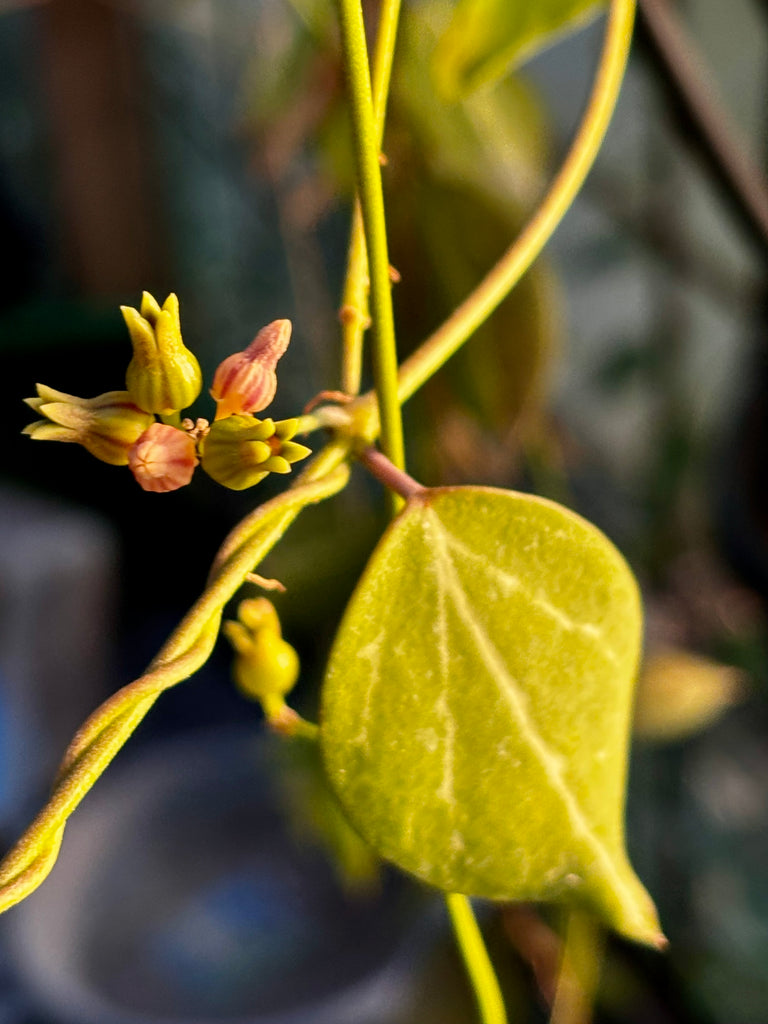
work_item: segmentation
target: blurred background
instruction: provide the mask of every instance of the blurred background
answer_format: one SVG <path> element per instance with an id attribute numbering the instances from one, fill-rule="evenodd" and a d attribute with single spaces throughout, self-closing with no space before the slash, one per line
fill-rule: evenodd
<path id="1" fill-rule="evenodd" d="M 768 247 L 765 165 L 768 16 L 758 0 L 647 1 L 616 117 L 588 183 L 542 258 L 472 342 L 405 409 L 410 471 L 426 484 L 475 482 L 535 491 L 561 501 L 599 524 L 626 554 L 641 581 L 647 606 L 646 665 L 640 687 L 628 811 L 630 857 L 657 902 L 671 948 L 663 958 L 608 937 L 596 1021 L 748 1023 L 768 1019 L 768 637 L 768 501 L 763 461 L 768 441 L 765 269 Z M 289 316 L 295 327 L 271 415 L 293 416 L 321 389 L 339 387 L 339 306 L 352 192 L 349 134 L 332 6 L 313 0 L 0 0 L 0 220 L 5 258 L 0 283 L 0 837 L 8 847 L 41 804 L 69 737 L 96 703 L 141 672 L 203 586 L 212 555 L 231 524 L 274 491 L 228 493 L 200 473 L 189 487 L 165 496 L 142 493 L 128 471 L 100 463 L 76 446 L 33 444 L 19 432 L 33 417 L 22 403 L 38 382 L 84 397 L 123 387 L 130 346 L 118 305 L 139 305 L 142 290 L 179 294 L 184 338 L 207 374 L 271 320 Z M 159 1021 L 294 1024 L 453 1024 L 475 1018 L 440 900 L 374 864 L 339 822 L 311 753 L 264 737 L 257 711 L 229 683 L 229 652 L 220 647 L 205 670 L 164 696 L 68 827 L 61 860 L 42 890 L 0 920 L 0 1024 L 139 1024 Z M 409 0 L 404 11 L 386 141 L 386 185 L 399 340 L 405 354 L 438 325 L 500 255 L 540 199 L 578 123 L 599 56 L 603 18 L 563 39 L 496 84 L 449 101 L 430 55 L 451 17 L 450 0 Z M 303 514 L 262 569 L 289 587 L 276 601 L 286 636 L 303 657 L 297 705 L 314 715 L 324 660 L 343 606 L 385 520 L 379 489 L 358 473 L 344 495 Z M 546 1020 L 558 947 L 556 914 L 486 906 L 481 912 L 514 1022 Z M 698 104 L 717 131 L 705 135 L 663 53 L 670 29 L 657 9 L 681 18 L 684 51 L 703 72 Z M 194 411 L 210 417 L 213 405 L 204 393 Z"/>

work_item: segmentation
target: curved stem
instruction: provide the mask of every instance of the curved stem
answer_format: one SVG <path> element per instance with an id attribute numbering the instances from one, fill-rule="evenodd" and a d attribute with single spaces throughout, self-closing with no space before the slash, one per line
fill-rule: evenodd
<path id="1" fill-rule="evenodd" d="M 506 1024 L 507 1019 L 501 992 L 470 903 L 466 896 L 456 893 L 448 893 L 445 897 L 459 947 L 463 957 L 476 997 L 482 1024 Z"/>
<path id="2" fill-rule="evenodd" d="M 322 481 L 343 464 L 349 454 L 351 441 L 341 440 L 329 444 L 316 456 L 307 468 L 300 476 L 294 486 L 271 501 L 264 503 L 239 522 L 230 532 L 220 546 L 209 574 L 210 579 L 215 578 L 221 567 L 254 533 L 255 529 L 276 514 L 284 513 L 287 509 L 298 506 L 303 507 L 303 495 L 299 490 L 300 485 Z"/>
<path id="3" fill-rule="evenodd" d="M 635 9 L 635 0 L 612 0 L 601 59 L 587 109 L 567 157 L 540 207 L 516 241 L 481 283 L 440 328 L 423 343 L 401 366 L 398 381 L 398 396 L 401 403 L 413 395 L 462 345 L 496 308 L 537 257 L 559 224 L 582 185 L 598 152 L 615 107 L 623 77 L 630 46 Z"/>
<path id="4" fill-rule="evenodd" d="M 397 384 L 397 361 L 383 196 L 379 160 L 379 148 L 373 108 L 366 41 L 360 0 L 336 0 L 339 14 L 345 67 L 349 86 L 358 185 L 370 268 L 370 297 L 373 326 L 373 365 L 381 428 L 381 444 L 386 455 L 399 468 L 404 468 L 404 450 L 402 426 Z"/>
<path id="5" fill-rule="evenodd" d="M 350 395 L 358 395 L 362 371 L 362 352 L 364 333 L 369 322 L 368 305 L 368 264 L 361 207 L 357 198 L 354 207 L 348 254 L 346 277 L 342 300 L 342 391 Z M 377 148 L 380 150 L 382 143 L 391 71 L 400 12 L 401 0 L 382 0 L 373 60 L 372 81 L 372 94 Z"/>
<path id="6" fill-rule="evenodd" d="M 56 859 L 66 821 L 163 691 L 189 677 L 206 662 L 215 644 L 223 609 L 248 574 L 272 547 L 303 508 L 340 491 L 348 480 L 348 466 L 341 462 L 348 451 L 348 445 L 336 444 L 323 451 L 290 489 L 262 506 L 229 535 L 218 555 L 208 586 L 164 645 L 143 676 L 119 690 L 91 715 L 76 735 L 65 754 L 49 801 L 0 865 L 0 913 L 36 889 L 50 871 Z"/>

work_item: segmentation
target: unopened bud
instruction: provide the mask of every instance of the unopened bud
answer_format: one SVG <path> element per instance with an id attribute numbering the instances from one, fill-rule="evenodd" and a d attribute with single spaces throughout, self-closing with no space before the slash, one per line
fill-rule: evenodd
<path id="1" fill-rule="evenodd" d="M 299 422 L 295 419 L 276 422 L 270 419 L 261 420 L 249 415 L 233 415 L 213 423 L 203 442 L 202 455 L 202 466 L 205 472 L 220 484 L 234 490 L 241 490 L 257 484 L 271 472 L 282 474 L 290 472 L 291 464 L 308 456 L 312 451 L 305 446 L 291 441 Z"/>
<path id="2" fill-rule="evenodd" d="M 272 604 L 265 597 L 243 600 L 238 607 L 238 621 L 224 622 L 223 629 L 236 652 L 233 673 L 236 685 L 244 695 L 263 704 L 267 713 L 281 705 L 284 697 L 294 686 L 298 678 L 300 666 L 298 656 L 293 647 L 282 638 L 279 620 Z"/>
<path id="3" fill-rule="evenodd" d="M 142 299 L 141 311 L 125 306 L 121 308 L 133 344 L 133 358 L 126 373 L 126 386 L 134 402 L 145 411 L 161 415 L 169 415 L 189 407 L 199 395 L 202 385 L 202 375 L 197 359 L 184 345 L 181 335 L 178 300 L 175 294 L 170 294 L 161 308 L 152 296 L 145 292 Z"/>
<path id="4" fill-rule="evenodd" d="M 217 403 L 216 420 L 220 420 L 235 414 L 259 412 L 266 408 L 273 400 L 277 384 L 275 369 L 278 361 L 287 349 L 291 335 L 291 321 L 284 319 L 274 321 L 261 329 L 247 349 L 226 358 L 217 368 L 210 393 Z"/>
<path id="5" fill-rule="evenodd" d="M 181 429 L 165 424 L 154 422 L 141 436 L 129 451 L 129 466 L 137 481 L 144 490 L 155 492 L 168 492 L 186 485 L 190 482 L 198 462 L 194 439 Z"/>

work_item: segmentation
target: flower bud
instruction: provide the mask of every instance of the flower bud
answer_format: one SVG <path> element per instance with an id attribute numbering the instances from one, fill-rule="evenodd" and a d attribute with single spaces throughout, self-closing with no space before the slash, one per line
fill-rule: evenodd
<path id="1" fill-rule="evenodd" d="M 162 493 L 178 489 L 190 482 L 198 462 L 194 439 L 184 431 L 170 425 L 154 422 L 138 439 L 129 452 L 128 461 L 133 475 L 144 490 Z"/>
<path id="2" fill-rule="evenodd" d="M 299 658 L 293 647 L 282 639 L 279 621 L 273 605 L 265 597 L 243 600 L 238 607 L 238 621 L 224 622 L 223 630 L 236 652 L 233 673 L 237 688 L 248 698 L 260 701 L 268 714 L 283 704 L 283 698 L 294 686 L 299 674 Z"/>
<path id="3" fill-rule="evenodd" d="M 90 399 L 83 399 L 57 391 L 44 385 L 37 384 L 38 397 L 24 400 L 34 411 L 46 418 L 28 425 L 23 432 L 36 440 L 56 440 L 80 444 L 101 461 L 114 465 L 127 465 L 129 460 L 129 451 L 139 437 L 154 420 L 153 416 L 135 405 L 127 391 L 109 392 Z"/>
<path id="4" fill-rule="evenodd" d="M 126 305 L 121 308 L 133 344 L 133 358 L 126 371 L 126 386 L 134 402 L 142 409 L 160 415 L 169 415 L 190 406 L 199 395 L 202 385 L 202 375 L 197 359 L 183 344 L 180 327 L 178 299 L 175 294 L 170 294 L 161 308 L 151 294 L 144 292 L 140 312 Z"/>
<path id="5" fill-rule="evenodd" d="M 232 415 L 213 423 L 203 442 L 202 455 L 202 466 L 205 472 L 220 484 L 234 490 L 242 490 L 259 482 L 271 472 L 288 473 L 292 463 L 307 457 L 312 451 L 305 446 L 291 441 L 299 424 L 296 419 L 275 422 L 270 419 L 261 420 L 249 415 Z"/>
<path id="6" fill-rule="evenodd" d="M 228 357 L 217 368 L 210 393 L 217 403 L 216 420 L 220 420 L 235 414 L 258 412 L 266 408 L 274 398 L 277 383 L 275 369 L 277 362 L 287 349 L 291 335 L 291 321 L 284 319 L 275 321 L 261 329 L 247 349 Z"/>

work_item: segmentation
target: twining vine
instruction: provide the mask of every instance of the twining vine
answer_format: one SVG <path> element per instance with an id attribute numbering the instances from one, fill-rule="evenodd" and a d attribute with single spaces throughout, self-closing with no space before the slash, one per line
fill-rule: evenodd
<path id="1" fill-rule="evenodd" d="M 28 403 L 40 418 L 25 431 L 33 438 L 78 442 L 104 461 L 128 467 L 144 489 L 162 491 L 186 485 L 199 467 L 224 486 L 240 489 L 257 484 L 267 473 L 288 473 L 310 450 L 294 438 L 322 431 L 331 438 L 286 491 L 259 506 L 229 533 L 217 555 L 204 590 L 143 675 L 117 692 L 85 722 L 64 756 L 48 803 L 0 865 L 0 911 L 20 902 L 44 880 L 56 859 L 66 820 L 164 690 L 189 677 L 205 663 L 216 641 L 225 607 L 246 581 L 265 584 L 255 573 L 260 563 L 304 508 L 338 494 L 348 482 L 351 462 L 358 460 L 386 486 L 393 515 L 424 490 L 406 474 L 401 407 L 472 336 L 530 267 L 569 208 L 597 154 L 617 99 L 629 51 L 635 0 L 611 0 L 602 53 L 588 105 L 565 162 L 527 225 L 496 265 L 443 324 L 404 362 L 398 365 L 380 154 L 400 7 L 400 0 L 383 0 L 371 71 L 360 0 L 336 0 L 354 141 L 357 188 L 341 313 L 342 333 L 341 402 L 323 402 L 311 412 L 280 422 L 259 416 L 270 404 L 276 386 L 276 365 L 290 339 L 290 324 L 282 319 L 262 329 L 249 347 L 223 361 L 210 389 L 218 408 L 213 422 L 182 417 L 203 387 L 198 363 L 182 342 L 178 302 L 172 295 L 161 305 L 146 294 L 139 310 L 124 308 L 134 350 L 124 391 L 108 392 L 95 399 L 79 399 L 42 385 Z M 283 734 L 317 738 L 317 727 L 301 719 L 284 700 L 297 671 L 268 606 L 250 604 L 227 629 L 241 663 L 240 674 L 264 708 L 268 722 Z M 506 1018 L 500 990 L 467 896 L 451 891 L 445 897 L 484 1024 L 503 1024 Z M 369 322 L 375 388 L 359 396 L 363 342 Z M 642 940 L 657 941 L 651 925 Z"/>

